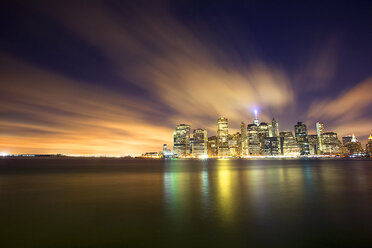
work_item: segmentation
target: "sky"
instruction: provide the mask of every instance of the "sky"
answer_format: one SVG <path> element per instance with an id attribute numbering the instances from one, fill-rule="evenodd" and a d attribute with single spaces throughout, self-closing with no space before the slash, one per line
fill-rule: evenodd
<path id="1" fill-rule="evenodd" d="M 121 155 L 139 155 L 145 152 L 160 151 L 164 142 L 172 147 L 173 132 L 176 125 L 182 123 L 191 124 L 191 129 L 206 128 L 209 136 L 216 135 L 217 120 L 221 115 L 229 119 L 229 133 L 239 131 L 241 120 L 248 124 L 253 122 L 253 110 L 258 108 L 260 121 L 270 121 L 274 116 L 279 123 L 279 131 L 293 131 L 297 121 L 306 122 L 310 134 L 315 132 L 315 122 L 324 121 L 326 131 L 336 131 L 339 137 L 354 134 L 364 145 L 372 129 L 372 1 L 80 1 L 1 1 L 0 6 L 0 151 L 16 154 L 25 153 L 43 153 Z"/>

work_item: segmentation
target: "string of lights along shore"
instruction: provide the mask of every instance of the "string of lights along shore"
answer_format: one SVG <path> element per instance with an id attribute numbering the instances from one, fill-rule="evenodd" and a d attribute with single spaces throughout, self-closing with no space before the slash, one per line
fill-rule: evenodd
<path id="1" fill-rule="evenodd" d="M 208 137 L 206 129 L 202 128 L 194 129 L 191 136 L 191 127 L 187 124 L 178 124 L 173 135 L 173 153 L 164 143 L 162 152 L 145 153 L 143 157 L 186 158 L 235 158 L 258 157 L 332 157 L 337 156 L 360 157 L 372 155 L 372 134 L 368 139 L 365 151 L 360 141 L 353 135 L 342 137 L 342 141 L 339 140 L 337 133 L 326 130 L 323 122 L 316 122 L 316 134 L 308 134 L 306 123 L 298 122 L 294 126 L 294 133 L 291 131 L 279 131 L 279 123 L 273 118 L 271 122 L 260 122 L 258 118 L 258 111 L 255 109 L 253 123 L 246 125 L 242 120 L 241 125 L 241 131 L 231 134 L 229 132 L 229 122 L 227 118 L 221 116 L 217 121 L 217 135 Z"/>

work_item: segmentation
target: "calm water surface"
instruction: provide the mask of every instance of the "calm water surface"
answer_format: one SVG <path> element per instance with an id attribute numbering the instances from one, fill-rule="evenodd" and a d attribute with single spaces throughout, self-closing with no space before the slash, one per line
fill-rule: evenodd
<path id="1" fill-rule="evenodd" d="M 212 247 L 372 247 L 372 161 L 352 160 L 220 160 L 197 161 L 188 160 L 150 161 L 111 159 L 0 159 L 0 247 Z"/>

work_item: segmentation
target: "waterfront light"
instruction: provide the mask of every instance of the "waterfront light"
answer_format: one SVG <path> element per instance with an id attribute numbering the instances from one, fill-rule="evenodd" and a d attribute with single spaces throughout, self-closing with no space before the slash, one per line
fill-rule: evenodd
<path id="1" fill-rule="evenodd" d="M 0 156 L 4 157 L 9 156 L 9 153 L 4 151 L 0 153 Z"/>

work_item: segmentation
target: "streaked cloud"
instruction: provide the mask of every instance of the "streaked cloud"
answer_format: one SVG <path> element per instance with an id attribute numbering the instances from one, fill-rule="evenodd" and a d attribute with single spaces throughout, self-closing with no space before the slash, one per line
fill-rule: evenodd
<path id="1" fill-rule="evenodd" d="M 370 114 L 372 107 L 372 77 L 370 77 L 356 85 L 356 86 L 349 90 L 344 92 L 336 97 L 315 102 L 310 108 L 308 114 L 309 120 L 323 120 L 329 122 L 331 129 L 338 132 L 340 136 L 354 133 L 359 136 L 363 137 L 363 142 L 365 142 L 365 138 L 372 132 L 372 125 L 371 127 L 372 119 Z"/>
<path id="2" fill-rule="evenodd" d="M 163 143 L 167 143 L 171 138 L 172 133 L 171 129 L 148 122 L 149 112 L 155 118 L 164 116 L 155 102 L 144 99 L 133 98 L 82 82 L 76 81 L 23 63 L 12 58 L 2 56 L 0 69 L 2 84 L 0 84 L 0 96 L 1 112 L 0 127 L 2 131 L 0 137 L 0 147 L 14 153 L 57 153 L 80 154 L 108 154 L 112 155 L 139 154 L 144 150 L 158 151 Z"/>

